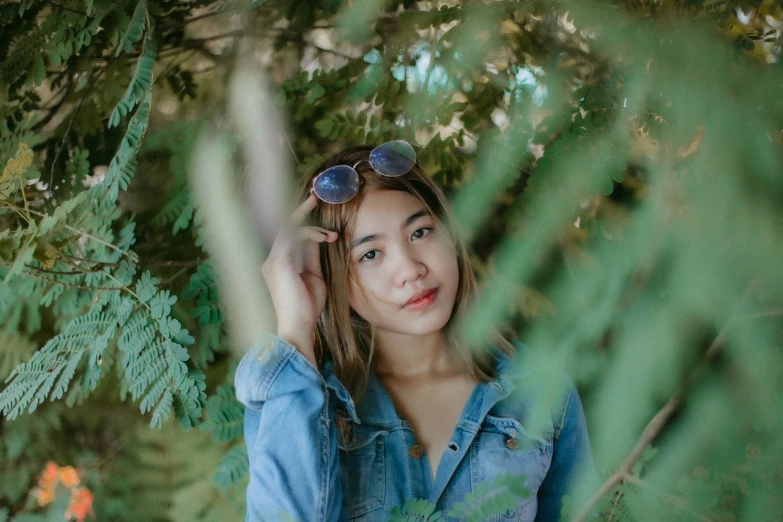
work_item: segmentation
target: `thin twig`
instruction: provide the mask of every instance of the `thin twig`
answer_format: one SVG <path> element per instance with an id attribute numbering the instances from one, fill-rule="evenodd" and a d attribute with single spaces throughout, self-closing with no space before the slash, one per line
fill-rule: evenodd
<path id="1" fill-rule="evenodd" d="M 685 499 L 673 494 L 660 491 L 650 483 L 642 480 L 637 477 L 632 475 L 627 475 L 624 480 L 634 484 L 648 489 L 681 510 L 687 512 L 699 519 L 708 522 L 709 522 L 713 519 L 706 517 L 695 511 Z"/>
<path id="2" fill-rule="evenodd" d="M 23 219 L 29 224 L 31 221 L 31 219 L 23 213 L 20 208 L 15 205 L 8 197 L 4 196 L 3 197 L 8 207 L 14 211 Z M 35 211 L 30 211 L 33 212 Z"/>
<path id="3" fill-rule="evenodd" d="M 184 267 L 179 270 L 173 275 L 165 281 L 164 281 L 159 285 L 162 287 L 166 286 L 172 282 L 183 273 L 187 271 L 189 267 Z"/>
<path id="4" fill-rule="evenodd" d="M 58 4 L 54 3 L 56 2 L 48 1 L 50 2 L 45 2 L 49 5 L 56 8 L 85 16 L 88 16 L 86 12 L 81 11 L 77 10 Z"/>
<path id="5" fill-rule="evenodd" d="M 58 271 L 50 270 L 34 266 L 28 264 L 24 264 L 25 268 L 34 270 L 38 272 L 54 275 L 68 276 L 71 275 L 82 275 L 85 273 L 81 271 Z"/>
<path id="6" fill-rule="evenodd" d="M 118 438 L 102 455 L 97 455 L 83 467 L 86 469 L 97 469 L 109 458 L 113 457 L 115 455 L 132 441 L 137 438 L 140 431 L 138 431 L 126 438 Z"/>
<path id="7" fill-rule="evenodd" d="M 78 250 L 82 257 L 73 256 L 64 252 L 61 252 L 62 255 L 70 259 L 75 261 L 84 263 L 88 266 L 90 271 L 96 271 L 100 270 L 105 266 L 118 266 L 121 264 L 119 263 L 89 259 L 88 259 L 77 243 L 74 243 L 73 246 Z"/>
<path id="8" fill-rule="evenodd" d="M 109 287 L 103 287 L 80 285 L 57 280 L 42 276 L 42 275 L 22 269 L 22 272 L 37 279 L 71 288 L 77 288 L 85 290 L 98 291 L 121 291 L 123 288 Z M 9 268 L 13 267 L 13 264 L 5 261 L 2 263 Z"/>
<path id="9" fill-rule="evenodd" d="M 104 240 L 72 226 L 67 224 L 63 224 L 67 229 L 86 237 L 118 252 L 125 256 L 133 262 L 137 262 L 137 259 L 132 252 L 127 252 Z M 40 217 L 45 217 L 48 215 L 31 209 L 29 212 Z"/>
<path id="10" fill-rule="evenodd" d="M 104 268 L 101 269 L 102 273 L 117 284 L 119 288 L 133 296 L 151 312 L 152 310 L 135 292 L 128 287 L 122 283 L 112 275 Z M 74 263 L 65 263 L 87 274 L 93 273 L 91 271 L 85 269 Z M 62 253 L 58 248 L 58 252 L 62 254 Z"/>
<path id="11" fill-rule="evenodd" d="M 741 319 L 751 319 L 769 317 L 778 317 L 783 316 L 783 307 L 778 309 L 774 309 L 761 312 L 754 314 L 750 314 L 742 316 Z"/>
<path id="12" fill-rule="evenodd" d="M 103 270 L 105 275 L 116 283 L 121 286 L 121 288 L 133 296 L 138 300 L 140 304 L 147 308 L 151 313 L 152 311 L 151 307 L 144 302 L 133 290 L 124 285 L 107 271 Z"/>
<path id="13" fill-rule="evenodd" d="M 654 440 L 666 425 L 672 416 L 681 406 L 685 398 L 685 394 L 725 344 L 728 328 L 736 317 L 741 306 L 757 285 L 759 281 L 754 281 L 748 288 L 735 307 L 722 329 L 706 351 L 699 365 L 693 370 L 684 383 L 648 423 L 632 451 L 621 465 L 602 485 L 581 509 L 578 515 L 574 518 L 572 522 L 583 522 L 592 508 L 596 504 L 620 482 L 633 475 L 632 471 L 633 467 L 645 450 Z"/>
<path id="14" fill-rule="evenodd" d="M 147 268 L 152 267 L 157 267 L 161 266 L 166 267 L 189 267 L 198 266 L 208 261 L 209 261 L 209 257 L 204 259 L 184 260 L 164 260 L 152 262 L 145 263 L 140 261 L 139 264 Z"/>
<path id="15" fill-rule="evenodd" d="M 90 83 L 85 90 L 86 92 L 73 112 L 68 125 L 64 134 L 60 145 L 53 159 L 50 173 L 49 190 L 53 191 L 53 177 L 56 163 L 64 147 L 71 128 L 76 116 L 91 92 L 97 80 L 105 71 L 105 69 L 99 69 L 99 71 L 91 78 Z"/>
<path id="16" fill-rule="evenodd" d="M 158 76 L 157 80 L 159 81 L 164 78 L 167 72 L 172 68 L 173 64 L 180 55 L 181 54 L 175 54 L 169 62 L 162 72 Z M 194 48 L 177 66 L 178 67 L 185 63 L 189 59 L 199 50 Z"/>
<path id="17" fill-rule="evenodd" d="M 612 501 L 612 507 L 609 513 L 608 518 L 606 522 L 613 522 L 615 515 L 615 508 L 619 506 L 620 499 L 623 495 L 623 491 L 617 491 L 614 496 L 614 498 Z"/>

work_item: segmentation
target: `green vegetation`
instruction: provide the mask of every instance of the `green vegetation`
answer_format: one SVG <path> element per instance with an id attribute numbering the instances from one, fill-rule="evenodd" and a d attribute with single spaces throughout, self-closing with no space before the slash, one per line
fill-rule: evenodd
<path id="1" fill-rule="evenodd" d="M 495 322 L 511 322 L 539 364 L 563 368 L 581 390 L 602 487 L 569 498 L 563 518 L 580 520 L 595 510 L 606 520 L 779 520 L 783 516 L 782 365 L 783 315 L 783 129 L 782 8 L 770 0 L 677 0 L 317 1 L 25 0 L 0 4 L 0 383 L 0 521 L 61 519 L 75 490 L 61 470 L 59 487 L 39 480 L 49 461 L 76 469 L 98 520 L 234 520 L 242 518 L 248 458 L 242 440 L 242 410 L 230 386 L 249 321 L 230 301 L 240 295 L 228 277 L 216 236 L 236 239 L 237 261 L 252 259 L 272 228 L 262 213 L 281 193 L 270 189 L 262 209 L 232 195 L 249 185 L 241 167 L 258 165 L 252 147 L 282 147 L 293 174 L 306 174 L 329 153 L 347 145 L 405 139 L 416 145 L 420 162 L 449 193 L 476 254 L 475 266 L 485 288 L 466 329 L 477 336 Z M 456 515 L 470 520 L 505 508 L 521 491 L 499 479 L 495 493 L 475 494 Z M 270 96 L 282 117 L 252 118 L 261 93 L 252 72 L 264 71 Z M 412 499 L 393 514 L 399 520 L 438 520 L 441 515 L 424 501 Z M 261 274 L 246 262 L 237 279 L 251 290 Z M 204 166 L 214 190 L 205 197 Z"/>

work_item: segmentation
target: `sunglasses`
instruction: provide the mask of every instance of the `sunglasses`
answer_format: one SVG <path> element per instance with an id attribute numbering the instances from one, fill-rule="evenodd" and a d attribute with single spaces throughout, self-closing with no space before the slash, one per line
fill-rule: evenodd
<path id="1" fill-rule="evenodd" d="M 335 204 L 345 203 L 358 194 L 362 181 L 355 167 L 364 161 L 368 161 L 375 172 L 385 177 L 396 177 L 408 173 L 413 167 L 416 161 L 416 154 L 413 148 L 408 142 L 401 140 L 395 140 L 377 146 L 370 152 L 369 160 L 362 160 L 352 166 L 344 165 L 333 166 L 319 173 L 313 180 L 310 192 L 326 203 Z"/>

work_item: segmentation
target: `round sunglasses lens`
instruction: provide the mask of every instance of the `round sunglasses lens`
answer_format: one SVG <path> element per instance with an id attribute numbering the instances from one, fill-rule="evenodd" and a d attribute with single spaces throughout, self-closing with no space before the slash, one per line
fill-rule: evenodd
<path id="1" fill-rule="evenodd" d="M 416 155 L 412 146 L 404 141 L 398 140 L 386 143 L 379 146 L 372 150 L 369 161 L 375 170 L 382 175 L 391 177 L 403 175 L 411 170 L 416 160 Z"/>
<path id="2" fill-rule="evenodd" d="M 359 177 L 357 173 L 353 168 L 346 166 L 337 166 L 328 169 L 317 176 L 313 183 L 313 190 L 318 197 L 325 202 L 334 204 L 343 203 L 349 200 L 357 194 L 359 189 Z"/>

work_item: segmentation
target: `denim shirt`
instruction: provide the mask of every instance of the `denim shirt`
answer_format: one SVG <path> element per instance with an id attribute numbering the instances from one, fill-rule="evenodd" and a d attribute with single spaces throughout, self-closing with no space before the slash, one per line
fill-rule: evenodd
<path id="1" fill-rule="evenodd" d="M 524 473 L 530 496 L 520 501 L 517 507 L 495 517 L 492 521 L 559 521 L 562 499 L 578 472 L 592 472 L 592 461 L 583 411 L 577 391 L 569 379 L 563 375 L 562 391 L 533 432 L 529 421 L 540 400 L 533 394 L 512 393 L 522 384 L 508 357 L 496 351 L 498 374 L 494 381 L 477 384 L 470 396 L 441 459 L 434 480 L 428 459 L 417 442 L 410 424 L 398 415 L 391 399 L 373 372 L 362 398 L 356 405 L 332 370 L 330 361 L 320 371 L 291 344 L 271 334 L 258 342 L 241 360 L 235 379 L 237 399 L 245 405 L 244 429 L 249 458 L 250 479 L 247 491 L 247 521 L 275 520 L 388 522 L 393 507 L 402 506 L 408 498 L 423 498 L 437 505 L 445 520 L 450 509 L 480 484 L 506 472 Z"/>

